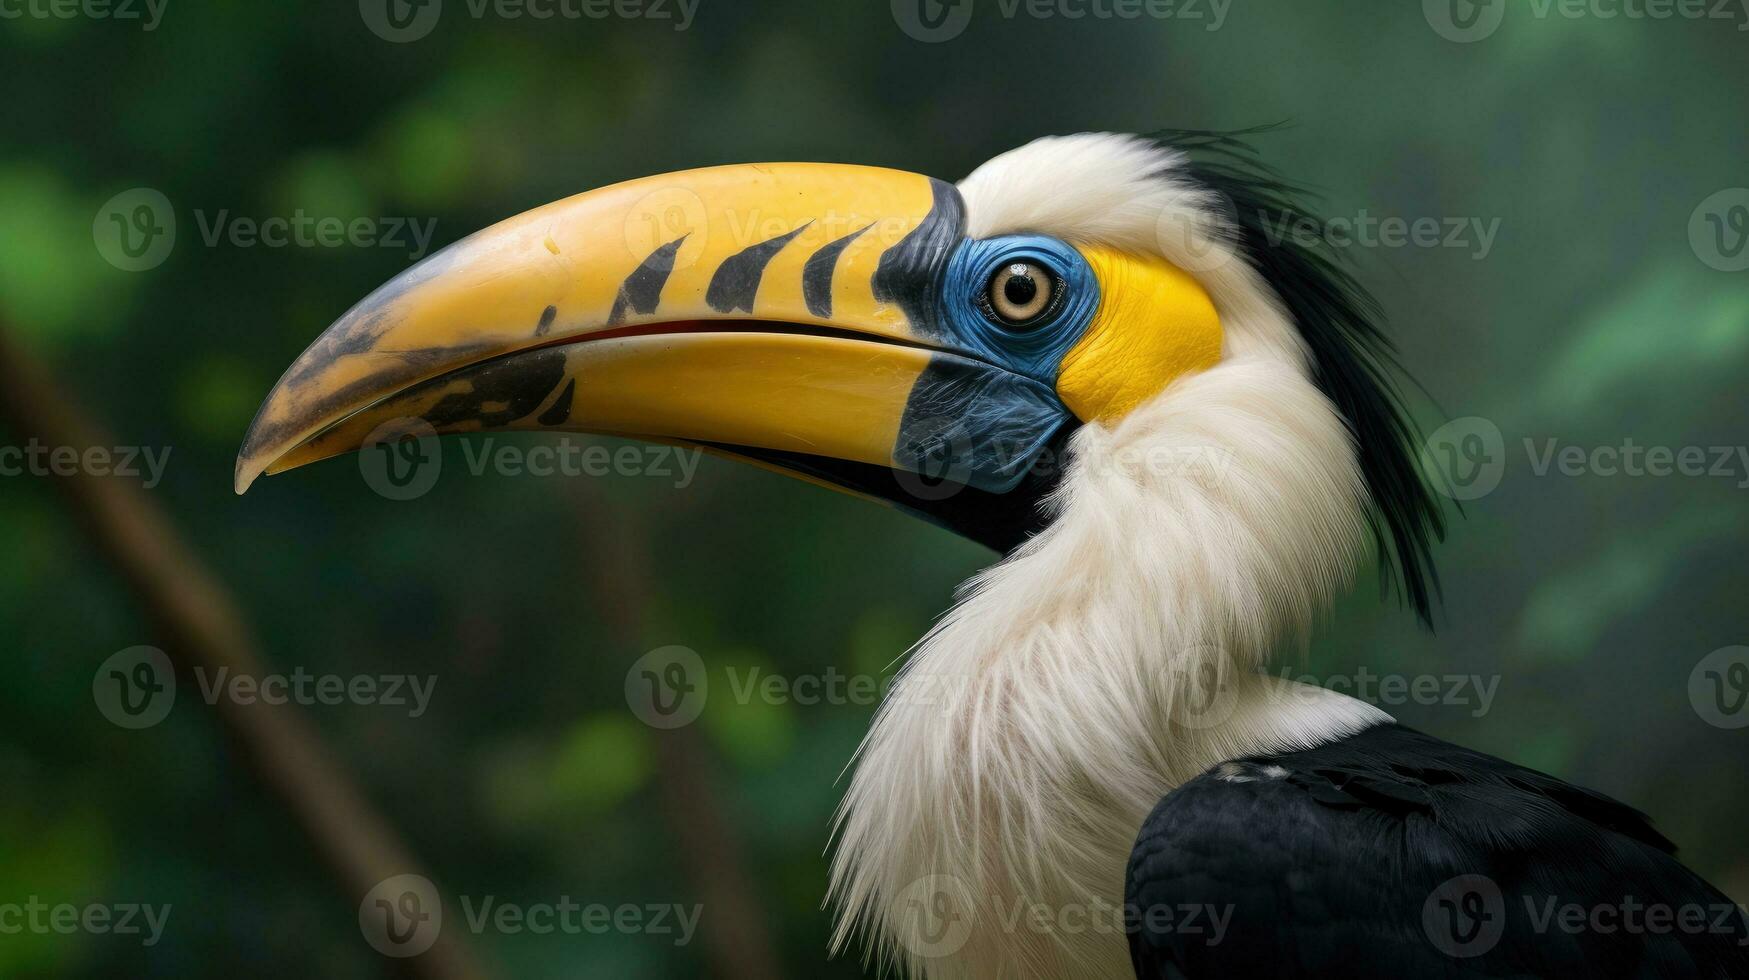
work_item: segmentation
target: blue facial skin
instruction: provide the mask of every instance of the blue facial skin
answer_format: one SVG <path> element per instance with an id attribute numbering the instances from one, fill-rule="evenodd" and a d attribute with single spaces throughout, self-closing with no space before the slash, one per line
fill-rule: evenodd
<path id="1" fill-rule="evenodd" d="M 1016 235 L 965 241 L 948 262 L 941 295 L 942 324 L 967 350 L 1054 390 L 1061 359 L 1084 333 L 1099 305 L 1099 290 L 1094 274 L 1078 251 L 1061 241 L 1041 236 Z M 985 314 L 978 300 L 987 293 L 990 282 L 1002 268 L 1018 262 L 1032 262 L 1054 273 L 1060 282 L 1052 288 L 1063 290 L 1054 309 L 1046 319 L 1015 330 Z"/>
<path id="2" fill-rule="evenodd" d="M 1083 257 L 1067 243 L 1041 236 L 1017 235 L 960 242 L 945 264 L 937 294 L 935 325 L 944 346 L 964 352 L 959 358 L 937 358 L 919 380 L 902 421 L 894 458 L 908 469 L 934 479 L 1003 495 L 1015 489 L 1025 478 L 1041 452 L 1075 417 L 1056 395 L 1055 385 L 1063 356 L 1083 336 L 1099 305 L 1099 285 Z M 1020 262 L 1034 263 L 1052 274 L 1053 301 L 1039 320 L 1018 327 L 1006 325 L 985 309 L 990 283 L 1002 268 Z"/>

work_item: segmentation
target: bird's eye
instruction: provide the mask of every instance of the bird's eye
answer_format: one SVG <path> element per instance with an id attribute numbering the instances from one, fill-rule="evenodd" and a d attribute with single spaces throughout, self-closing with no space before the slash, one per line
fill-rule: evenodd
<path id="1" fill-rule="evenodd" d="M 1063 292 L 1063 283 L 1056 274 L 1037 263 L 1029 261 L 1017 261 L 1001 266 L 992 276 L 982 304 L 987 316 L 1008 329 L 1027 329 L 1041 324 L 1057 306 Z"/>

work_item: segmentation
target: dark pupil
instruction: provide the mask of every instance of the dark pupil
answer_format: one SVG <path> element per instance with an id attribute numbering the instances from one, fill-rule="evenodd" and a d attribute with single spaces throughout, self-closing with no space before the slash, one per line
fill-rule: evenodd
<path id="1" fill-rule="evenodd" d="M 1038 286 L 1034 278 L 1021 267 L 1017 267 L 1004 285 L 1004 297 L 1010 303 L 1018 307 L 1024 307 L 1034 299 L 1038 292 Z"/>

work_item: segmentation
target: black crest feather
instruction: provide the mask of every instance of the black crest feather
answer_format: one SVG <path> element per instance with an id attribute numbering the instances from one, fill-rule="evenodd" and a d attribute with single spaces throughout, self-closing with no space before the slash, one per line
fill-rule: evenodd
<path id="1" fill-rule="evenodd" d="M 1237 247 L 1278 294 L 1312 354 L 1315 383 L 1338 409 L 1356 441 L 1361 471 L 1374 508 L 1368 517 L 1376 543 L 1384 588 L 1400 582 L 1402 599 L 1430 626 L 1440 589 L 1431 547 L 1444 538 L 1445 522 L 1441 507 L 1417 460 L 1420 433 L 1406 410 L 1395 378 L 1403 374 L 1393 343 L 1382 330 L 1383 310 L 1324 242 L 1307 243 L 1302 235 L 1270 235 L 1270 229 L 1325 228 L 1300 201 L 1307 197 L 1305 189 L 1287 182 L 1260 160 L 1247 138 L 1266 129 L 1232 132 L 1166 130 L 1151 134 L 1154 140 L 1189 156 L 1185 177 L 1223 196 L 1237 235 Z"/>

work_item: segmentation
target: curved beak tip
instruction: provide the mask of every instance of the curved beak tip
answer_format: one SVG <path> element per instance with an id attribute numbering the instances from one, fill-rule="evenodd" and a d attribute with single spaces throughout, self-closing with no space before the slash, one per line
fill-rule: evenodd
<path id="1" fill-rule="evenodd" d="M 259 474 L 246 464 L 243 458 L 239 457 L 237 461 L 234 473 L 234 492 L 239 496 L 245 495 Z"/>

